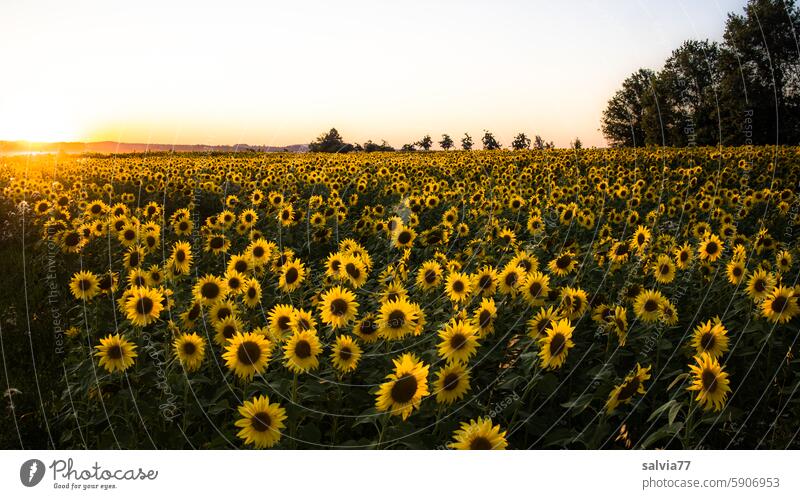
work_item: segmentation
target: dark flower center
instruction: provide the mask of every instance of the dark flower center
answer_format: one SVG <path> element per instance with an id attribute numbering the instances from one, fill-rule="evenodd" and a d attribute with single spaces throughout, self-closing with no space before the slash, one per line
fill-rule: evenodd
<path id="1" fill-rule="evenodd" d="M 465 286 L 463 282 L 459 280 L 457 280 L 453 282 L 452 287 L 453 291 L 457 293 L 462 293 L 464 290 Z"/>
<path id="2" fill-rule="evenodd" d="M 558 356 L 564 349 L 566 345 L 566 339 L 562 333 L 556 333 L 552 338 L 550 344 L 550 352 L 551 356 Z"/>
<path id="3" fill-rule="evenodd" d="M 341 298 L 337 298 L 331 302 L 330 306 L 330 310 L 332 314 L 338 317 L 344 316 L 348 309 L 348 303 L 345 299 Z"/>
<path id="4" fill-rule="evenodd" d="M 271 424 L 271 418 L 269 414 L 265 412 L 259 412 L 252 416 L 251 421 L 251 425 L 252 429 L 258 432 L 262 432 L 266 431 L 270 428 Z"/>
<path id="5" fill-rule="evenodd" d="M 443 381 L 443 389 L 446 391 L 451 391 L 457 388 L 459 383 L 460 376 L 456 373 L 448 373 L 445 377 Z"/>
<path id="6" fill-rule="evenodd" d="M 218 284 L 214 282 L 207 282 L 202 285 L 201 289 L 201 293 L 203 297 L 209 299 L 213 299 L 217 297 L 220 293 L 220 289 Z"/>
<path id="7" fill-rule="evenodd" d="M 394 310 L 389 314 L 388 321 L 388 327 L 396 329 L 401 328 L 405 324 L 406 318 L 405 313 L 401 310 Z"/>
<path id="8" fill-rule="evenodd" d="M 622 386 L 619 391 L 617 397 L 618 400 L 622 401 L 626 400 L 630 398 L 637 392 L 640 385 L 640 381 L 638 377 L 635 377 L 629 381 Z"/>
<path id="9" fill-rule="evenodd" d="M 772 302 L 771 307 L 774 313 L 782 313 L 788 304 L 788 300 L 783 296 L 777 296 Z"/>
<path id="10" fill-rule="evenodd" d="M 352 356 L 352 352 L 350 348 L 350 347 L 345 346 L 341 348 L 339 352 L 339 356 L 341 360 L 346 361 L 350 360 Z"/>
<path id="11" fill-rule="evenodd" d="M 707 369 L 702 372 L 701 378 L 703 387 L 707 392 L 715 392 L 717 385 L 717 375 L 711 370 Z"/>
<path id="12" fill-rule="evenodd" d="M 247 365 L 253 365 L 257 363 L 261 356 L 261 348 L 256 342 L 250 341 L 246 341 L 241 343 L 237 351 L 237 357 L 240 363 Z"/>
<path id="13" fill-rule="evenodd" d="M 454 350 L 459 350 L 465 347 L 467 343 L 467 337 L 460 333 L 456 333 L 451 337 L 450 341 L 450 345 Z"/>
<path id="14" fill-rule="evenodd" d="M 658 301 L 657 301 L 653 299 L 649 299 L 645 302 L 644 306 L 644 310 L 649 313 L 655 312 L 658 308 Z"/>
<path id="15" fill-rule="evenodd" d="M 195 353 L 197 349 L 196 345 L 192 342 L 185 342 L 183 345 L 183 353 L 190 356 L 194 354 Z"/>
<path id="16" fill-rule="evenodd" d="M 473 439 L 470 443 L 470 450 L 491 450 L 492 446 L 489 440 L 482 436 L 478 436 Z"/>
<path id="17" fill-rule="evenodd" d="M 311 347 L 307 340 L 301 340 L 296 343 L 295 348 L 295 355 L 301 359 L 307 358 L 311 356 Z"/>
<path id="18" fill-rule="evenodd" d="M 286 284 L 291 284 L 295 282 L 298 278 L 298 275 L 299 277 L 298 271 L 295 267 L 291 267 L 286 271 L 285 276 L 285 280 Z"/>
<path id="19" fill-rule="evenodd" d="M 392 400 L 398 403 L 406 403 L 412 400 L 417 391 L 418 383 L 413 374 L 406 374 L 396 381 L 392 386 L 391 393 Z"/>
<path id="20" fill-rule="evenodd" d="M 114 345 L 109 348 L 108 347 L 107 353 L 108 357 L 113 360 L 118 360 L 122 358 L 123 354 L 121 347 L 118 345 Z"/>
<path id="21" fill-rule="evenodd" d="M 714 334 L 710 333 L 711 332 L 707 332 L 702 335 L 700 342 L 701 345 L 704 350 L 709 350 L 713 348 L 716 342 L 716 338 L 715 338 Z"/>
<path id="22" fill-rule="evenodd" d="M 482 310 L 479 315 L 479 325 L 481 328 L 485 328 L 490 324 L 491 320 L 491 312 L 487 310 Z"/>
<path id="23" fill-rule="evenodd" d="M 145 296 L 146 297 L 141 297 L 138 301 L 136 306 L 136 310 L 142 315 L 148 315 L 152 312 L 154 305 L 153 300 Z"/>

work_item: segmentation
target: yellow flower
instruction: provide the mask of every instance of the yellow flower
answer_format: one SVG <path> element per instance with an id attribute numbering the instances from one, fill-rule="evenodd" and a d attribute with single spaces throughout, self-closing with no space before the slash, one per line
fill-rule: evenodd
<path id="1" fill-rule="evenodd" d="M 137 347 L 134 343 L 127 341 L 124 336 L 117 334 L 112 335 L 108 335 L 100 340 L 100 345 L 95 346 L 96 351 L 95 356 L 100 357 L 99 361 L 99 365 L 105 368 L 110 373 L 117 371 L 123 372 L 133 365 L 135 359 L 138 355 L 135 351 Z"/>
<path id="2" fill-rule="evenodd" d="M 395 367 L 394 372 L 387 375 L 387 381 L 381 384 L 377 394 L 376 407 L 379 411 L 387 412 L 393 415 L 400 415 L 403 420 L 407 419 L 413 410 L 419 408 L 423 397 L 429 395 L 427 379 L 429 368 L 413 354 L 407 353 L 392 361 Z"/>
<path id="3" fill-rule="evenodd" d="M 277 403 L 270 404 L 268 396 L 260 396 L 246 402 L 237 409 L 242 417 L 234 424 L 241 429 L 237 434 L 239 438 L 243 439 L 246 445 L 253 444 L 255 448 L 271 448 L 282 438 L 281 430 L 286 426 L 282 423 L 286 418 L 285 410 Z"/>
<path id="4" fill-rule="evenodd" d="M 563 365 L 566 359 L 569 349 L 575 346 L 571 338 L 574 330 L 568 319 L 563 319 L 552 322 L 545 332 L 545 336 L 538 340 L 540 348 L 539 354 L 542 368 L 556 369 Z"/>
<path id="5" fill-rule="evenodd" d="M 720 411 L 724 404 L 730 391 L 728 374 L 724 372 L 716 359 L 704 352 L 694 358 L 696 365 L 690 367 L 693 376 L 692 385 L 687 388 L 690 391 L 698 391 L 696 399 L 701 405 L 704 410 L 711 410 Z"/>
<path id="6" fill-rule="evenodd" d="M 454 442 L 450 444 L 451 448 L 459 450 L 506 450 L 508 443 L 505 438 L 506 432 L 501 430 L 500 425 L 493 425 L 491 418 L 483 418 L 479 417 L 476 421 L 471 419 L 469 423 L 463 422 L 459 430 L 454 433 L 453 438 Z"/>

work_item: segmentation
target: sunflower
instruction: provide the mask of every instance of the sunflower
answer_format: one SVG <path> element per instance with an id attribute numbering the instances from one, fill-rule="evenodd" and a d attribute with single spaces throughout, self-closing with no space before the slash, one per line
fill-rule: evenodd
<path id="1" fill-rule="evenodd" d="M 563 365 L 566 360 L 567 355 L 570 348 L 575 347 L 571 339 L 574 328 L 568 319 L 559 319 L 549 325 L 545 332 L 545 336 L 538 340 L 540 348 L 539 354 L 542 368 L 556 369 Z"/>
<path id="2" fill-rule="evenodd" d="M 438 351 L 440 356 L 446 360 L 453 360 L 466 363 L 476 352 L 479 345 L 478 339 L 477 330 L 473 325 L 466 321 L 452 319 L 446 326 L 439 331 L 439 337 L 441 341 L 438 345 Z"/>
<path id="3" fill-rule="evenodd" d="M 454 442 L 449 444 L 449 448 L 460 450 L 506 450 L 508 443 L 505 437 L 506 432 L 501 430 L 499 425 L 493 426 L 491 418 L 482 418 L 480 417 L 476 420 L 472 420 L 468 423 L 462 422 L 459 430 L 456 430 L 453 435 Z"/>
<path id="4" fill-rule="evenodd" d="M 95 346 L 96 351 L 95 356 L 100 357 L 99 361 L 99 365 L 105 368 L 110 374 L 116 371 L 125 372 L 134 362 L 134 358 L 139 355 L 135 351 L 137 347 L 134 343 L 127 341 L 124 336 L 117 334 L 112 335 L 108 335 L 100 340 L 100 345 Z"/>
<path id="5" fill-rule="evenodd" d="M 409 248 L 413 246 L 413 242 L 416 237 L 416 233 L 413 229 L 401 226 L 394 231 L 392 235 L 392 244 L 397 248 Z"/>
<path id="6" fill-rule="evenodd" d="M 646 323 L 652 323 L 658 321 L 661 316 L 662 304 L 666 299 L 658 290 L 643 290 L 636 298 L 634 302 L 634 311 L 637 317 Z"/>
<path id="7" fill-rule="evenodd" d="M 467 274 L 455 271 L 452 271 L 448 276 L 446 282 L 446 291 L 451 301 L 455 304 L 459 304 L 465 302 L 469 297 L 472 291 L 472 282 Z"/>
<path id="8" fill-rule="evenodd" d="M 246 280 L 242 289 L 242 302 L 249 308 L 254 308 L 261 302 L 262 294 L 261 286 L 258 280 L 254 278 L 251 278 Z"/>
<path id="9" fill-rule="evenodd" d="M 96 275 L 88 271 L 79 271 L 73 275 L 69 286 L 74 298 L 88 301 L 98 294 L 100 293 L 99 281 Z"/>
<path id="10" fill-rule="evenodd" d="M 758 269 L 748 278 L 747 291 L 752 300 L 759 303 L 770 295 L 776 283 L 775 277 L 770 273 L 763 269 Z"/>
<path id="11" fill-rule="evenodd" d="M 305 331 L 295 331 L 291 338 L 287 342 L 284 347 L 284 357 L 286 367 L 295 373 L 303 373 L 317 368 L 319 364 L 318 356 L 322 350 L 322 346 L 314 330 L 307 330 Z"/>
<path id="12" fill-rule="evenodd" d="M 353 333 L 366 343 L 374 343 L 379 337 L 379 322 L 375 320 L 374 314 L 368 314 L 361 319 L 362 320 L 356 322 L 353 328 Z"/>
<path id="13" fill-rule="evenodd" d="M 691 246 L 687 243 L 682 246 L 676 249 L 674 253 L 675 254 L 676 264 L 677 267 L 682 270 L 686 270 L 689 266 L 693 257 L 693 252 Z"/>
<path id="14" fill-rule="evenodd" d="M 789 321 L 800 313 L 800 308 L 797 303 L 797 298 L 792 287 L 785 287 L 779 285 L 773 289 L 761 304 L 761 315 L 773 323 L 785 323 Z"/>
<path id="15" fill-rule="evenodd" d="M 490 298 L 483 298 L 478 308 L 473 312 L 472 321 L 473 326 L 477 329 L 478 337 L 481 338 L 486 336 L 494 332 L 494 321 L 497 316 L 497 310 L 494 299 Z"/>
<path id="16" fill-rule="evenodd" d="M 243 439 L 246 445 L 252 444 L 258 449 L 273 447 L 281 438 L 281 430 L 286 426 L 282 423 L 286 418 L 285 410 L 277 403 L 270 404 L 268 396 L 263 395 L 244 402 L 245 403 L 237 409 L 242 418 L 236 421 L 235 425 L 241 429 L 236 436 Z"/>
<path id="17" fill-rule="evenodd" d="M 195 299 L 199 301 L 204 305 L 212 305 L 216 302 L 225 298 L 227 294 L 227 285 L 224 279 L 208 274 L 197 281 L 193 289 L 193 295 Z"/>
<path id="18" fill-rule="evenodd" d="M 318 304 L 323 323 L 331 325 L 333 329 L 344 327 L 355 318 L 359 305 L 356 301 L 355 295 L 350 291 L 338 286 L 329 290 L 322 295 L 321 300 Z"/>
<path id="19" fill-rule="evenodd" d="M 507 265 L 498 276 L 498 287 L 500 292 L 507 295 L 516 296 L 520 282 L 524 279 L 526 274 L 522 268 L 514 265 Z"/>
<path id="20" fill-rule="evenodd" d="M 776 256 L 776 265 L 781 272 L 787 272 L 791 269 L 792 263 L 792 254 L 788 251 L 785 250 L 780 252 Z"/>
<path id="21" fill-rule="evenodd" d="M 216 255 L 222 253 L 226 252 L 230 249 L 231 243 L 224 235 L 220 234 L 209 234 L 206 239 L 204 248 L 206 252 L 210 252 Z"/>
<path id="22" fill-rule="evenodd" d="M 244 275 L 235 270 L 228 270 L 225 276 L 225 280 L 229 295 L 238 295 L 242 293 L 244 289 L 246 279 L 247 279 Z"/>
<path id="23" fill-rule="evenodd" d="M 690 366 L 693 377 L 692 385 L 687 388 L 690 391 L 698 391 L 696 399 L 703 407 L 704 410 L 711 410 L 720 411 L 726 400 L 728 392 L 730 392 L 728 374 L 724 372 L 717 360 L 704 352 L 693 358 L 698 365 Z"/>
<path id="24" fill-rule="evenodd" d="M 238 312 L 236 305 L 232 302 L 228 300 L 221 300 L 212 305 L 209 311 L 209 315 L 212 326 L 216 326 L 223 320 L 230 316 L 236 316 Z"/>
<path id="25" fill-rule="evenodd" d="M 739 259 L 734 259 L 729 262 L 726 267 L 726 272 L 727 278 L 729 283 L 733 285 L 739 285 L 742 281 L 745 275 L 745 265 L 743 260 Z"/>
<path id="26" fill-rule="evenodd" d="M 544 337 L 546 330 L 561 317 L 557 310 L 552 307 L 546 308 L 542 307 L 533 318 L 529 320 L 527 324 L 528 328 L 528 334 L 532 339 L 537 340 Z"/>
<path id="27" fill-rule="evenodd" d="M 616 386 L 610 393 L 606 405 L 607 413 L 611 413 L 617 407 L 621 404 L 630 404 L 635 394 L 645 395 L 644 382 L 652 377 L 649 374 L 651 367 L 642 368 L 638 362 L 635 369 L 627 375 L 621 384 Z"/>
<path id="28" fill-rule="evenodd" d="M 387 381 L 381 384 L 376 396 L 376 408 L 380 411 L 387 412 L 393 415 L 400 415 L 403 420 L 407 419 L 413 410 L 419 408 L 423 397 L 429 395 L 427 379 L 429 368 L 412 353 L 405 353 L 399 358 L 393 360 L 394 372 L 387 375 Z"/>
<path id="29" fill-rule="evenodd" d="M 710 262 L 716 261 L 722 253 L 724 248 L 724 244 L 720 238 L 715 234 L 710 234 L 699 244 L 698 253 L 701 260 L 706 260 Z"/>
<path id="30" fill-rule="evenodd" d="M 636 247 L 639 252 L 642 252 L 649 242 L 652 236 L 650 230 L 643 226 L 639 225 L 633 235 L 631 241 L 632 245 Z"/>
<path id="31" fill-rule="evenodd" d="M 536 270 L 527 274 L 525 278 L 519 284 L 519 292 L 525 300 L 530 306 L 539 306 L 543 304 L 550 290 L 549 283 L 549 277 Z"/>
<path id="32" fill-rule="evenodd" d="M 225 352 L 222 356 L 225 361 L 228 369 L 233 371 L 238 377 L 249 382 L 257 374 L 263 373 L 271 357 L 272 351 L 272 344 L 263 335 L 252 333 L 236 333 L 227 344 L 225 348 Z"/>
<path id="33" fill-rule="evenodd" d="M 727 335 L 727 330 L 722 324 L 719 318 L 715 318 L 713 322 L 710 320 L 697 326 L 694 331 L 691 346 L 695 348 L 697 354 L 705 353 L 715 359 L 721 357 L 728 349 L 729 339 Z"/>
<path id="34" fill-rule="evenodd" d="M 313 316 L 310 312 L 303 309 L 295 308 L 289 323 L 289 327 L 293 332 L 316 331 L 317 323 Z"/>
<path id="35" fill-rule="evenodd" d="M 291 292 L 299 288 L 305 279 L 306 273 L 305 266 L 301 261 L 293 259 L 286 262 L 281 268 L 281 272 L 278 285 L 279 289 L 285 292 Z"/>
<path id="36" fill-rule="evenodd" d="M 187 328 L 192 328 L 198 318 L 202 316 L 202 307 L 199 301 L 194 301 L 190 307 L 180 314 L 180 318 L 183 324 Z"/>
<path id="37" fill-rule="evenodd" d="M 437 403 L 449 405 L 461 399 L 470 388 L 470 370 L 463 364 L 456 361 L 452 361 L 437 371 L 437 378 L 434 382 L 434 391 Z"/>
<path id="38" fill-rule="evenodd" d="M 390 340 L 399 340 L 411 333 L 416 329 L 419 317 L 417 309 L 409 302 L 405 298 L 401 298 L 400 300 L 383 303 L 380 309 L 380 317 L 378 333 L 381 337 Z"/>
<path id="39" fill-rule="evenodd" d="M 482 296 L 489 297 L 493 296 L 495 294 L 497 287 L 497 274 L 494 268 L 487 265 L 482 268 L 472 276 L 473 287 L 478 294 Z"/>
<path id="40" fill-rule="evenodd" d="M 350 336 L 340 335 L 337 338 L 333 346 L 331 357 L 332 362 L 335 368 L 341 372 L 346 373 L 355 370 L 362 356 L 362 350 L 359 346 Z"/>
<path id="41" fill-rule="evenodd" d="M 205 356 L 205 341 L 195 333 L 180 334 L 173 342 L 175 356 L 187 372 L 192 372 L 198 370 L 203 361 Z"/>
<path id="42" fill-rule="evenodd" d="M 407 298 L 408 294 L 407 290 L 403 287 L 401 283 L 393 280 L 384 287 L 380 294 L 379 302 L 384 303 L 388 301 L 395 301 L 401 298 Z"/>
<path id="43" fill-rule="evenodd" d="M 133 325 L 143 327 L 148 325 L 157 320 L 163 308 L 163 303 L 164 297 L 158 290 L 144 287 L 133 287 L 125 302 L 125 312 L 127 317 Z"/>
<path id="44" fill-rule="evenodd" d="M 588 307 L 588 298 L 586 292 L 579 288 L 566 287 L 561 290 L 560 299 L 561 297 L 560 309 L 565 317 L 571 320 L 575 320 L 582 316 Z"/>
<path id="45" fill-rule="evenodd" d="M 548 263 L 548 268 L 553 275 L 560 276 L 565 276 L 572 272 L 576 266 L 576 260 L 573 253 L 569 251 L 560 253 L 560 255 Z"/>
<path id="46" fill-rule="evenodd" d="M 442 268 L 440 264 L 432 259 L 423 263 L 417 274 L 416 283 L 423 291 L 428 291 L 438 287 L 442 280 Z"/>
<path id="47" fill-rule="evenodd" d="M 658 283 L 665 284 L 671 283 L 675 277 L 675 265 L 671 258 L 667 255 L 659 255 L 652 267 L 652 272 L 655 279 Z"/>
<path id="48" fill-rule="evenodd" d="M 366 282 L 368 275 L 365 263 L 360 257 L 350 256 L 344 255 L 342 259 L 340 270 L 340 278 L 346 281 L 348 281 L 353 288 L 359 288 Z"/>
<path id="49" fill-rule="evenodd" d="M 625 307 L 617 306 L 612 310 L 610 310 L 611 313 L 606 316 L 605 321 L 607 328 L 614 331 L 618 338 L 619 346 L 625 346 L 627 338 L 628 329 L 627 310 Z"/>
<path id="50" fill-rule="evenodd" d="M 292 332 L 291 322 L 297 310 L 290 305 L 279 304 L 274 306 L 268 315 L 269 327 L 271 339 L 278 343 L 282 343 Z"/>
<path id="51" fill-rule="evenodd" d="M 214 328 L 216 333 L 214 339 L 217 344 L 223 347 L 227 345 L 230 340 L 238 333 L 244 329 L 244 325 L 240 319 L 234 315 L 230 315 L 219 321 L 214 325 Z"/>

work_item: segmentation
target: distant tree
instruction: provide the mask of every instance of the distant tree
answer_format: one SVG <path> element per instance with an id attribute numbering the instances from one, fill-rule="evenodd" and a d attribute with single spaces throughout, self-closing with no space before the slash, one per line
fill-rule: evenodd
<path id="1" fill-rule="evenodd" d="M 374 143 L 372 140 L 368 140 L 363 146 L 363 150 L 368 153 L 373 152 L 390 152 L 396 150 L 384 140 L 381 144 Z"/>
<path id="2" fill-rule="evenodd" d="M 325 134 L 320 135 L 317 139 L 309 144 L 309 152 L 346 153 L 354 150 L 354 145 L 347 143 L 345 143 L 339 133 L 335 128 L 331 128 L 330 131 Z"/>
<path id="3" fill-rule="evenodd" d="M 578 149 L 582 149 L 582 143 L 581 141 L 577 136 L 571 144 L 571 147 L 577 150 Z"/>
<path id="4" fill-rule="evenodd" d="M 517 134 L 512 143 L 512 148 L 515 150 L 529 149 L 531 144 L 531 139 L 527 137 L 525 133 L 521 132 Z"/>
<path id="5" fill-rule="evenodd" d="M 547 145 L 540 135 L 536 134 L 533 144 L 534 149 L 541 150 L 545 149 Z"/>
<path id="6" fill-rule="evenodd" d="M 454 143 L 451 137 L 447 134 L 443 134 L 441 139 L 443 140 L 439 141 L 439 145 L 443 150 L 447 151 L 453 147 Z"/>
<path id="7" fill-rule="evenodd" d="M 355 143 L 353 151 L 356 152 L 362 152 L 364 151 L 364 147 L 362 147 L 362 145 Z"/>
<path id="8" fill-rule="evenodd" d="M 653 81 L 656 76 L 652 70 L 642 68 L 624 80 L 622 86 L 609 101 L 606 108 L 603 112 L 601 123 L 602 133 L 612 146 L 643 146 L 645 142 L 645 136 L 643 126 L 643 119 L 644 101 L 652 92 Z"/>
<path id="9" fill-rule="evenodd" d="M 462 149 L 465 151 L 469 151 L 473 148 L 474 143 L 471 137 L 468 133 L 465 133 L 463 138 L 461 140 Z"/>
<path id="10" fill-rule="evenodd" d="M 416 149 L 414 145 L 412 144 L 404 144 L 401 149 L 402 151 L 407 152 L 411 152 L 416 151 Z"/>
<path id="11" fill-rule="evenodd" d="M 431 135 L 426 134 L 423 138 L 416 142 L 415 141 L 415 145 L 419 146 L 421 148 L 426 151 L 429 151 L 433 144 L 433 142 L 430 136 Z"/>
<path id="12" fill-rule="evenodd" d="M 486 130 L 485 129 L 484 134 L 482 140 L 483 146 L 485 150 L 494 150 L 499 149 L 503 146 L 496 140 L 492 133 Z"/>

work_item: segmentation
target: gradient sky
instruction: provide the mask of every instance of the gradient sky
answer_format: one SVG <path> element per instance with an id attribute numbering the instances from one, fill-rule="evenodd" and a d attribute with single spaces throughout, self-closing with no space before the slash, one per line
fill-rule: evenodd
<path id="1" fill-rule="evenodd" d="M 306 142 L 334 125 L 348 141 L 385 140 L 397 147 L 429 133 L 435 138 L 447 132 L 457 140 L 466 130 L 477 140 L 489 128 L 506 147 L 517 131 L 540 135 L 564 147 L 577 135 L 587 145 L 604 146 L 598 123 L 605 103 L 628 74 L 643 66 L 658 69 L 671 51 L 687 38 L 720 40 L 727 11 L 741 12 L 746 0 L 474 1 L 280 1 L 175 2 L 140 0 L 134 2 L 3 0 L 0 4 L 0 51 L 3 69 L 0 78 L 0 140 L 114 140 L 126 142 L 283 145 Z"/>

